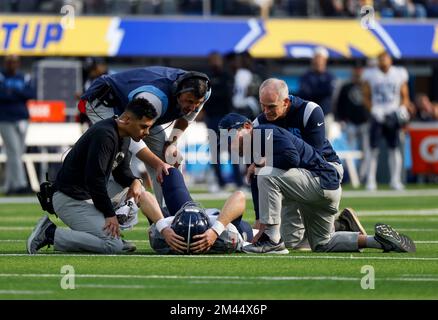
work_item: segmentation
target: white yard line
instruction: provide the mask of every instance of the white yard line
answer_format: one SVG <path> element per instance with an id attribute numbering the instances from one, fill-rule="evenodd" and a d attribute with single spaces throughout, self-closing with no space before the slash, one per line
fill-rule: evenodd
<path id="1" fill-rule="evenodd" d="M 90 284 L 82 284 L 80 285 L 75 285 L 75 288 L 89 288 L 108 289 L 147 289 L 164 287 L 166 286 L 148 285 L 116 285 Z"/>
<path id="2" fill-rule="evenodd" d="M 32 226 L 28 227 L 10 226 L 0 226 L 0 231 L 24 231 L 33 230 L 34 227 Z"/>
<path id="3" fill-rule="evenodd" d="M 258 281 L 325 281 L 361 281 L 361 277 L 322 276 L 219 276 L 201 276 L 191 275 L 187 276 L 179 275 L 141 275 L 119 274 L 115 275 L 109 274 L 75 274 L 76 278 L 109 279 L 140 279 L 149 280 L 153 279 L 164 280 L 189 280 L 218 281 L 226 280 L 247 281 Z M 431 277 L 425 278 L 419 277 L 415 278 L 411 277 L 388 277 L 384 278 L 376 278 L 376 281 L 393 281 L 416 282 L 438 282 L 438 277 Z M 62 278 L 63 275 L 59 274 L 14 274 L 0 274 L 0 278 L 13 278 L 17 277 L 28 278 Z M 106 287 L 111 288 L 126 288 L 128 287 L 140 289 L 146 288 L 148 286 L 134 285 L 115 285 L 107 284 L 103 285 L 97 284 L 86 284 L 77 286 L 96 288 L 102 288 Z"/>
<path id="4" fill-rule="evenodd" d="M 17 257 L 37 258 L 40 257 L 74 257 L 100 257 L 105 258 L 109 257 L 128 258 L 160 259 L 164 258 L 173 259 L 289 259 L 304 260 L 311 259 L 334 260 L 373 260 L 416 261 L 438 261 L 438 257 L 406 257 L 386 256 L 383 254 L 380 256 L 328 256 L 330 255 L 323 256 L 311 254 L 306 256 L 282 255 L 274 255 L 240 254 L 218 255 L 214 254 L 208 255 L 156 255 L 152 254 L 148 255 L 144 254 L 121 255 L 87 254 L 65 254 L 51 253 L 49 254 L 39 254 L 35 255 L 23 254 L 0 254 L 0 258 Z"/>
<path id="5" fill-rule="evenodd" d="M 342 195 L 343 198 L 384 198 L 417 197 L 421 197 L 438 196 L 438 189 L 419 189 L 417 190 L 406 190 L 402 191 L 386 190 L 380 190 L 373 192 L 362 190 L 358 191 L 354 190 L 344 191 Z M 233 193 L 229 192 L 219 192 L 214 194 L 208 193 L 192 193 L 194 200 L 225 200 Z M 0 204 L 11 204 L 30 203 L 37 204 L 38 202 L 36 196 L 30 196 L 28 197 L 4 197 L 0 198 Z M 247 197 L 251 197 L 251 193 L 246 192 Z"/>
<path id="6" fill-rule="evenodd" d="M 0 294 L 7 295 L 7 294 L 18 295 L 26 295 L 43 294 L 49 294 L 53 293 L 53 291 L 47 290 L 0 290 Z"/>
<path id="7" fill-rule="evenodd" d="M 0 226 L 0 231 L 29 231 L 33 230 L 33 226 L 26 227 L 14 226 Z M 397 231 L 405 231 L 424 232 L 438 232 L 438 228 L 397 228 Z M 131 230 L 134 231 L 143 231 L 146 229 L 143 227 L 135 227 Z"/>
<path id="8" fill-rule="evenodd" d="M 438 208 L 432 208 L 428 209 L 410 209 L 388 210 L 357 210 L 356 213 L 360 216 L 438 216 Z M 0 213 L 0 222 L 23 222 L 27 221 L 32 222 L 37 222 L 39 217 L 24 217 L 6 216 L 2 216 Z"/>
<path id="9" fill-rule="evenodd" d="M 396 228 L 397 231 L 404 232 L 438 232 L 438 229 L 436 228 Z"/>
<path id="10" fill-rule="evenodd" d="M 430 209 L 423 209 L 417 210 L 419 209 L 393 210 L 358 210 L 357 213 L 360 216 L 399 216 L 397 215 L 404 216 L 434 216 L 438 215 L 438 208 L 434 208 Z"/>

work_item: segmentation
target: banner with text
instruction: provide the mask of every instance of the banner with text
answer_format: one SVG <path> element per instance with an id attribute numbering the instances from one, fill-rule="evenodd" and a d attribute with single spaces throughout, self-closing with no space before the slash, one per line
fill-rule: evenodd
<path id="1" fill-rule="evenodd" d="M 309 57 L 314 46 L 323 46 L 327 48 L 332 58 L 373 57 L 383 50 L 388 50 L 395 58 L 416 58 L 423 59 L 438 58 L 438 21 L 432 20 L 421 22 L 417 20 L 396 22 L 393 20 L 375 21 L 372 29 L 364 28 L 360 20 L 284 19 L 228 19 L 222 18 L 212 19 L 178 18 L 180 19 L 140 17 L 76 17 L 71 25 L 62 24 L 62 16 L 28 16 L 0 15 L 0 55 L 13 54 L 41 56 L 99 56 L 204 57 L 214 50 L 222 53 L 248 51 L 254 56 L 260 58 Z"/>

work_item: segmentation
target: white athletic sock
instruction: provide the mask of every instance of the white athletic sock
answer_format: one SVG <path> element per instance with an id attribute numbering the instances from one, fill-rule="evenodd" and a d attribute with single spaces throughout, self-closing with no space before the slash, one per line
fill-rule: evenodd
<path id="1" fill-rule="evenodd" d="M 264 231 L 265 234 L 268 235 L 272 242 L 278 243 L 279 242 L 281 238 L 280 231 L 280 225 L 278 224 L 274 224 L 276 225 L 266 225 L 266 227 Z"/>
<path id="2" fill-rule="evenodd" d="M 370 155 L 367 179 L 367 187 L 376 187 L 376 176 L 378 159 L 379 151 L 377 148 L 372 150 Z"/>
<path id="3" fill-rule="evenodd" d="M 401 185 L 402 162 L 402 160 L 401 151 L 397 148 L 393 149 L 389 149 L 388 156 L 388 162 L 390 170 L 391 178 L 391 186 L 392 186 L 396 187 Z"/>
<path id="4" fill-rule="evenodd" d="M 366 247 L 368 248 L 383 249 L 382 245 L 373 237 L 375 236 L 367 236 L 366 239 Z"/>

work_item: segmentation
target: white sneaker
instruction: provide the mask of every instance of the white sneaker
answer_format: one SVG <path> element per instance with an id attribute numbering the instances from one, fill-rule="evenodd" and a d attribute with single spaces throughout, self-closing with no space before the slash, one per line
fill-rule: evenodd
<path id="1" fill-rule="evenodd" d="M 220 188 L 218 184 L 214 183 L 213 184 L 209 184 L 208 189 L 209 193 L 216 193 L 220 191 Z"/>
<path id="2" fill-rule="evenodd" d="M 377 185 L 374 183 L 367 183 L 365 188 L 367 189 L 365 190 L 372 191 L 376 191 L 377 189 Z"/>
<path id="3" fill-rule="evenodd" d="M 405 186 L 401 183 L 391 183 L 390 186 L 390 188 L 394 190 L 399 191 L 405 190 Z"/>

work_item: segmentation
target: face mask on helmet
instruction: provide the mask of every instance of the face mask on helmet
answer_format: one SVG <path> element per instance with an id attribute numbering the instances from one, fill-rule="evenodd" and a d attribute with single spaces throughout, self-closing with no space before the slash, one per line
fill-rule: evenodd
<path id="1" fill-rule="evenodd" d="M 177 212 L 171 226 L 175 233 L 183 237 L 187 244 L 187 253 L 190 253 L 190 244 L 194 242 L 193 236 L 201 234 L 208 230 L 210 227 L 209 219 L 205 211 L 199 204 L 192 202 L 188 202 Z"/>

